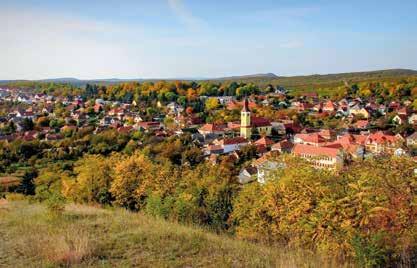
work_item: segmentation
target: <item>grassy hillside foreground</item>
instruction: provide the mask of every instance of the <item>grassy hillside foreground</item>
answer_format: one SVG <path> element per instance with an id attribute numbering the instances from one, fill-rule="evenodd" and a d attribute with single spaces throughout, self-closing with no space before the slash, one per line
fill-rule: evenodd
<path id="1" fill-rule="evenodd" d="M 61 266 L 84 267 L 231 267 L 329 267 L 341 266 L 332 260 L 328 260 L 311 253 L 300 251 L 291 251 L 248 243 L 225 236 L 216 235 L 198 228 L 182 226 L 120 209 L 110 210 L 84 206 L 72 205 L 67 205 L 65 211 L 62 215 L 51 215 L 44 206 L 23 201 L 15 202 L 0 201 L 0 267 L 50 267 Z"/>

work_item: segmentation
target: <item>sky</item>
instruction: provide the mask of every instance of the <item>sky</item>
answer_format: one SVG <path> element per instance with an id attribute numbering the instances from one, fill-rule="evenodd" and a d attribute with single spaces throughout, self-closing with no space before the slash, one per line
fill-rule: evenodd
<path id="1" fill-rule="evenodd" d="M 269 0 L 107 0 L 0 0 L 0 80 L 11 79 L 39 79 L 65 77 L 73 77 L 81 79 L 130 78 L 208 78 L 272 72 L 278 75 L 296 75 L 319 74 L 399 68 L 417 69 L 417 3 L 413 0 L 392 1 L 380 0 L 345 1 Z"/>

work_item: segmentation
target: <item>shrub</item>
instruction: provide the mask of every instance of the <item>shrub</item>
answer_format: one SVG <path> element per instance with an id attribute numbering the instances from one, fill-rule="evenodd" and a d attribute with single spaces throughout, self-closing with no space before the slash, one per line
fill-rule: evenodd
<path id="1" fill-rule="evenodd" d="M 389 254 L 386 249 L 381 246 L 381 241 L 383 237 L 382 234 L 377 234 L 369 238 L 365 238 L 358 235 L 352 239 L 352 245 L 354 249 L 356 259 L 359 265 L 366 267 L 379 267 L 386 266 L 388 259 Z"/>
<path id="2" fill-rule="evenodd" d="M 7 201 L 21 201 L 26 200 L 26 199 L 25 195 L 18 193 L 9 193 L 5 195 Z"/>
<path id="3" fill-rule="evenodd" d="M 53 215 L 60 215 L 65 209 L 65 205 L 66 201 L 65 198 L 60 195 L 56 194 L 52 194 L 46 201 L 46 206 L 49 212 Z"/>
<path id="4" fill-rule="evenodd" d="M 416 204 L 417 178 L 413 173 L 415 164 L 411 158 L 392 158 L 371 159 L 364 162 L 355 163 L 345 172 L 338 174 L 313 169 L 301 163 L 288 163 L 287 168 L 272 178 L 262 187 L 246 186 L 234 201 L 232 217 L 238 237 L 275 243 L 282 243 L 292 246 L 301 246 L 328 253 L 338 257 L 344 256 L 357 258 L 361 265 L 368 266 L 390 265 L 394 263 L 414 262 L 413 256 L 417 248 L 416 230 L 417 226 L 417 208 Z"/>

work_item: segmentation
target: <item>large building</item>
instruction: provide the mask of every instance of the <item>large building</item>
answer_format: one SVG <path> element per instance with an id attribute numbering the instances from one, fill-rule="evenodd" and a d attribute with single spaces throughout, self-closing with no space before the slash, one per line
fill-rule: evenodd
<path id="1" fill-rule="evenodd" d="M 296 144 L 293 149 L 293 154 L 297 156 L 306 159 L 309 163 L 310 161 L 315 168 L 321 168 L 325 169 L 336 170 L 340 168 L 344 165 L 345 156 L 342 149 L 338 148 L 321 147 L 313 146 L 315 145 Z"/>
<path id="2" fill-rule="evenodd" d="M 241 120 L 240 133 L 241 137 L 243 137 L 247 139 L 250 139 L 252 135 L 255 132 L 261 135 L 265 135 L 267 136 L 271 135 L 272 126 L 269 120 L 264 118 L 257 117 L 251 116 L 251 113 L 249 108 L 249 104 L 247 99 L 245 99 L 243 107 L 241 113 Z"/>

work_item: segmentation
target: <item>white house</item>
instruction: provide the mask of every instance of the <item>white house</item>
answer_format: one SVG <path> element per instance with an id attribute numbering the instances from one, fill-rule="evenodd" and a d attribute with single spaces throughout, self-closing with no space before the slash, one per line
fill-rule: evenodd
<path id="1" fill-rule="evenodd" d="M 417 146 L 417 132 L 414 132 L 414 133 L 406 138 L 407 147 L 408 146 Z"/>
<path id="2" fill-rule="evenodd" d="M 279 169 L 285 168 L 285 164 L 284 163 L 280 163 L 275 160 L 270 158 L 269 155 L 265 155 L 260 158 L 254 161 L 252 165 L 257 169 L 257 181 L 262 184 L 266 183 L 268 179 L 270 179 L 272 174 L 278 170 Z"/>
<path id="3" fill-rule="evenodd" d="M 240 150 L 241 147 L 248 145 L 248 140 L 242 137 L 237 137 L 233 138 L 227 138 L 220 140 L 216 140 L 213 142 L 214 144 L 222 147 L 223 149 L 223 153 L 227 153 L 235 151 Z"/>
<path id="4" fill-rule="evenodd" d="M 413 125 L 417 125 L 417 113 L 415 113 L 411 115 L 408 119 L 409 124 Z"/>
<path id="5" fill-rule="evenodd" d="M 257 172 L 258 172 L 256 168 L 252 166 L 249 166 L 249 167 L 242 169 L 239 174 L 238 179 L 238 180 L 240 184 L 244 184 L 257 180 Z"/>

